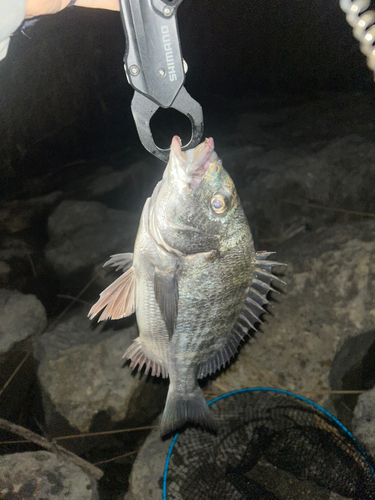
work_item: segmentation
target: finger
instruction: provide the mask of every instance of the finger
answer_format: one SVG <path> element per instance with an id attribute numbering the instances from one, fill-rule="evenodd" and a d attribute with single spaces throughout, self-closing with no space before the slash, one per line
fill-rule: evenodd
<path id="1" fill-rule="evenodd" d="M 74 4 L 75 6 L 93 8 L 105 9 L 115 11 L 119 11 L 119 0 L 77 0 Z"/>
<path id="2" fill-rule="evenodd" d="M 27 0 L 26 5 L 25 14 L 25 18 L 28 18 L 42 15 L 55 13 L 61 10 L 66 7 L 70 0 Z"/>

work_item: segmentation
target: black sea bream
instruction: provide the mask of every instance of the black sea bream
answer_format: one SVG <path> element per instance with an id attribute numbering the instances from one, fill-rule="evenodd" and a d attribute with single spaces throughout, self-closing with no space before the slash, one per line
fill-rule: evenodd
<path id="1" fill-rule="evenodd" d="M 131 360 L 130 367 L 145 367 L 146 372 L 170 378 L 170 385 L 161 425 L 161 435 L 166 435 L 190 421 L 212 430 L 215 426 L 197 380 L 215 372 L 234 356 L 241 341 L 259 319 L 274 277 L 270 271 L 277 263 L 265 260 L 271 253 L 255 252 L 252 236 L 233 182 L 215 152 L 213 139 L 208 139 L 194 149 L 182 152 L 179 137 L 173 137 L 170 158 L 162 179 L 156 186 L 151 197 L 147 199 L 142 214 L 133 254 L 114 255 L 106 264 L 120 267 L 125 273 L 100 294 L 100 298 L 88 313 L 91 319 L 104 308 L 99 320 L 121 318 L 136 312 L 139 335 L 123 356 Z"/>

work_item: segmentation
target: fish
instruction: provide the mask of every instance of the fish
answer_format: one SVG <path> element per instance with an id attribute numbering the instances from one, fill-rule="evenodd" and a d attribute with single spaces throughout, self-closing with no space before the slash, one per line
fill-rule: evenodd
<path id="1" fill-rule="evenodd" d="M 98 320 L 119 319 L 136 312 L 139 334 L 122 357 L 130 361 L 130 367 L 144 370 L 154 376 L 169 377 L 169 387 L 161 424 L 161 436 L 169 435 L 189 423 L 212 431 L 216 428 L 198 381 L 226 366 L 236 354 L 241 343 L 260 320 L 260 316 L 266 312 L 267 294 L 273 289 L 272 280 L 283 281 L 272 273 L 273 266 L 282 264 L 267 259 L 273 252 L 256 252 L 250 228 L 234 184 L 214 149 L 214 142 L 211 137 L 191 150 L 182 151 L 180 137 L 173 136 L 169 160 L 163 175 L 144 205 L 133 252 L 113 255 L 105 265 L 116 267 L 124 273 L 102 292 L 99 299 L 91 308 L 88 315 L 91 319 L 101 312 Z"/>

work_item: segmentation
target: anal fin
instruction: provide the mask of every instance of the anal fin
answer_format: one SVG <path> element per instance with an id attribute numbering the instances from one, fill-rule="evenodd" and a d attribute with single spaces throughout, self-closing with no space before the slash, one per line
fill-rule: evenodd
<path id="1" fill-rule="evenodd" d="M 198 366 L 198 371 L 197 378 L 201 379 L 209 375 L 214 373 L 222 367 L 229 363 L 232 357 L 236 355 L 239 345 L 247 333 L 241 329 L 240 333 L 238 327 L 235 332 L 231 332 L 230 336 L 225 345 L 206 361 Z"/>
<path id="2" fill-rule="evenodd" d="M 144 354 L 140 340 L 139 336 L 133 342 L 126 351 L 122 357 L 124 359 L 131 359 L 130 368 L 134 370 L 138 367 L 140 371 L 145 365 L 145 374 L 147 374 L 151 371 L 151 376 L 160 376 L 160 375 L 164 378 L 168 378 L 168 371 L 165 366 L 160 363 L 153 360 Z"/>

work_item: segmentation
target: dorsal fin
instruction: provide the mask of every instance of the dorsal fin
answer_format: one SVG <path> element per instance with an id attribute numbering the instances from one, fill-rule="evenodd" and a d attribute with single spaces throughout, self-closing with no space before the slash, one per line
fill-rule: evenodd
<path id="1" fill-rule="evenodd" d="M 233 328 L 225 345 L 210 358 L 199 366 L 198 374 L 198 378 L 203 378 L 210 374 L 212 374 L 229 362 L 232 357 L 236 354 L 240 343 L 248 334 L 250 328 L 256 330 L 255 324 L 263 322 L 259 319 L 262 314 L 268 312 L 262 307 L 269 302 L 267 298 L 268 291 L 276 291 L 271 285 L 272 281 L 275 280 L 285 284 L 282 280 L 272 273 L 272 266 L 283 266 L 286 265 L 278 262 L 264 260 L 270 255 L 275 252 L 257 252 L 256 256 L 256 260 L 252 282 L 248 288 L 246 298 L 236 323 Z"/>

